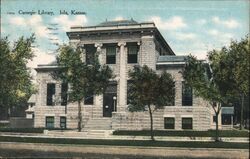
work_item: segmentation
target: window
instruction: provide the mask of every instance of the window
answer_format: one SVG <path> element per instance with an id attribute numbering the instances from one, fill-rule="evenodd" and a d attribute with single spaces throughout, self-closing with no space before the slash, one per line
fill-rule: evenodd
<path id="1" fill-rule="evenodd" d="M 116 62 L 116 46 L 107 46 L 106 49 L 106 64 L 115 64 Z"/>
<path id="2" fill-rule="evenodd" d="M 54 117 L 53 117 L 49 116 L 51 117 L 46 117 L 46 128 L 54 128 Z"/>
<path id="3" fill-rule="evenodd" d="M 50 106 L 56 105 L 55 104 L 54 100 L 55 90 L 55 84 L 53 83 L 48 83 L 47 86 L 47 105 Z"/>
<path id="4" fill-rule="evenodd" d="M 137 63 L 137 60 L 138 56 L 137 58 L 138 54 L 138 45 L 136 44 L 132 44 L 134 45 L 128 45 L 128 59 L 127 57 L 128 63 Z"/>
<path id="5" fill-rule="evenodd" d="M 182 106 L 192 106 L 193 102 L 192 88 L 183 82 L 182 83 Z"/>
<path id="6" fill-rule="evenodd" d="M 217 120 L 215 114 L 213 117 L 213 121 L 215 124 Z"/>
<path id="7" fill-rule="evenodd" d="M 182 118 L 182 129 L 192 129 L 192 118 Z"/>
<path id="8" fill-rule="evenodd" d="M 222 119 L 222 125 L 231 125 L 232 123 L 232 118 L 231 120 L 232 116 L 229 114 L 223 114 L 221 115 Z"/>
<path id="9" fill-rule="evenodd" d="M 132 95 L 133 91 L 133 81 L 132 80 L 128 80 L 127 83 L 127 105 L 131 104 Z"/>
<path id="10" fill-rule="evenodd" d="M 173 82 L 174 86 L 173 90 L 168 90 L 171 91 L 171 96 L 167 99 L 166 100 L 166 105 L 164 106 L 175 106 L 175 81 L 174 84 Z"/>
<path id="11" fill-rule="evenodd" d="M 63 105 L 63 106 L 67 105 L 67 98 L 68 84 L 66 83 L 62 83 L 61 88 L 61 105 Z"/>
<path id="12" fill-rule="evenodd" d="M 175 118 L 171 117 L 165 117 L 164 120 L 164 128 L 167 129 L 175 129 Z"/>
<path id="13" fill-rule="evenodd" d="M 90 95 L 86 96 L 84 100 L 84 105 L 93 105 L 93 99 L 94 101 L 93 94 Z"/>
<path id="14" fill-rule="evenodd" d="M 66 129 L 66 117 L 60 117 L 60 128 L 65 129 Z"/>
<path id="15" fill-rule="evenodd" d="M 94 60 L 95 57 L 96 49 L 94 45 L 86 45 L 85 50 L 86 48 L 86 64 L 93 64 L 95 59 Z"/>

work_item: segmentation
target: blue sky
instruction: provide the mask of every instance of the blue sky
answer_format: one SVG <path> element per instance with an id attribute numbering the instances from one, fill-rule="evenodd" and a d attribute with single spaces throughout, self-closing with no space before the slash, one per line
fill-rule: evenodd
<path id="1" fill-rule="evenodd" d="M 34 50 L 36 57 L 29 64 L 30 67 L 36 67 L 37 64 L 45 64 L 54 60 L 55 51 L 58 46 L 56 44 L 68 43 L 68 39 L 66 33 L 70 26 L 75 25 L 80 25 L 84 26 L 95 25 L 106 20 L 110 20 L 133 19 L 139 22 L 153 21 L 173 50 L 178 55 L 187 55 L 191 53 L 199 58 L 206 58 L 206 52 L 213 49 L 217 49 L 229 44 L 231 39 L 239 40 L 249 33 L 249 15 L 250 5 L 248 0 L 181 0 L 177 1 L 173 0 L 94 0 L 45 0 L 41 1 L 35 0 L 2 0 L 1 7 L 1 36 L 8 36 L 12 42 L 22 35 L 27 36 L 31 35 L 31 33 L 35 33 L 37 39 Z M 64 10 L 69 13 L 74 10 L 86 12 L 86 15 L 59 15 L 60 10 Z M 38 10 L 53 12 L 53 15 L 41 15 L 37 14 Z M 33 15 L 23 14 L 20 12 L 37 12 Z M 59 30 L 49 30 L 48 27 L 52 27 Z M 59 25 L 53 26 L 50 24 L 57 24 Z"/>

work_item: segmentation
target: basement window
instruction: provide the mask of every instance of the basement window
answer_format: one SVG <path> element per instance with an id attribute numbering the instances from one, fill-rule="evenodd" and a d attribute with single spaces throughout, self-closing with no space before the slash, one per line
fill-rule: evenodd
<path id="1" fill-rule="evenodd" d="M 54 117 L 52 116 L 47 116 L 46 119 L 46 128 L 54 128 Z"/>
<path id="2" fill-rule="evenodd" d="M 192 120 L 192 118 L 182 118 L 182 129 L 193 129 Z"/>
<path id="3" fill-rule="evenodd" d="M 66 129 L 66 117 L 60 117 L 60 128 L 62 129 Z"/>
<path id="4" fill-rule="evenodd" d="M 164 128 L 167 129 L 175 129 L 175 118 L 171 117 L 165 117 L 164 120 Z"/>

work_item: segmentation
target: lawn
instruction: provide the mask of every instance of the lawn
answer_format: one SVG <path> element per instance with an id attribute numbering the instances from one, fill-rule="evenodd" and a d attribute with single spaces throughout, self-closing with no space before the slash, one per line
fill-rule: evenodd
<path id="1" fill-rule="evenodd" d="M 43 128 L 15 128 L 3 127 L 5 128 L 1 127 L 3 128 L 0 127 L 0 132 L 9 132 L 24 133 L 44 133 L 42 132 L 46 129 L 47 130 L 49 129 Z M 53 128 L 51 129 L 48 130 L 64 130 L 66 129 L 55 128 Z M 71 130 L 69 129 L 68 129 L 66 130 Z"/>
<path id="2" fill-rule="evenodd" d="M 154 133 L 155 136 L 173 136 L 192 137 L 215 137 L 215 130 L 201 131 L 194 131 L 190 130 L 180 131 L 175 131 L 159 130 L 155 130 Z M 220 137 L 249 137 L 249 133 L 248 131 L 232 130 L 220 130 L 219 133 Z M 150 132 L 149 130 L 135 131 L 119 130 L 121 131 L 115 131 L 114 130 L 113 135 L 117 135 L 134 136 L 150 136 Z"/>
<path id="3" fill-rule="evenodd" d="M 41 143 L 62 144 L 69 144 L 90 145 L 103 145 L 124 146 L 137 146 L 164 147 L 176 147 L 197 148 L 226 148 L 245 149 L 249 149 L 249 144 L 247 143 L 240 143 L 220 142 L 201 142 L 191 141 L 187 142 L 177 141 L 160 141 L 140 140 L 115 140 L 95 139 L 73 139 L 53 138 L 45 138 L 25 137 L 14 137 L 0 136 L 0 142 L 15 142 L 36 143 Z"/>

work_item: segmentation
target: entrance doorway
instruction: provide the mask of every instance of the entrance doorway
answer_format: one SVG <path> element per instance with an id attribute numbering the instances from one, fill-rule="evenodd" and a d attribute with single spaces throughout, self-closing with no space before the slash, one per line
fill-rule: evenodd
<path id="1" fill-rule="evenodd" d="M 103 96 L 103 117 L 112 117 L 112 112 L 116 111 L 117 110 L 116 106 L 117 108 L 117 83 L 115 82 L 111 82 L 107 88 Z"/>

